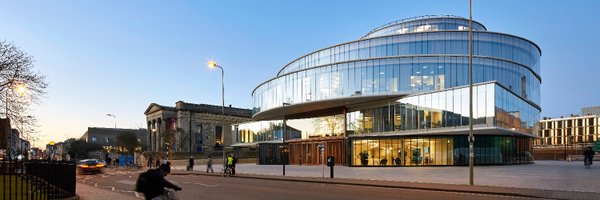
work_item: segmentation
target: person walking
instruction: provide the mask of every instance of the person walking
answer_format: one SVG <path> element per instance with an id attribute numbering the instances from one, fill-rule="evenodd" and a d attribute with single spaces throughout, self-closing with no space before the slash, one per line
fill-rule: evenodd
<path id="1" fill-rule="evenodd" d="M 152 168 L 153 162 L 153 158 L 151 155 L 148 160 L 148 165 L 147 163 L 148 168 Z"/>
<path id="2" fill-rule="evenodd" d="M 194 161 L 193 156 L 190 156 L 189 161 L 188 160 L 189 164 L 188 169 L 189 171 L 193 171 L 194 163 Z"/>
<path id="3" fill-rule="evenodd" d="M 214 172 L 212 165 L 212 156 L 210 155 L 208 155 L 207 164 L 206 174 L 207 173 L 208 173 L 210 169 L 211 173 L 215 173 Z"/>
<path id="4" fill-rule="evenodd" d="M 592 168 L 591 167 L 593 158 L 595 154 L 591 147 L 587 147 L 583 154 L 584 156 L 584 164 L 586 169 Z"/>
<path id="5" fill-rule="evenodd" d="M 232 158 L 232 175 L 235 175 L 235 170 L 236 166 L 238 159 L 237 161 L 237 157 L 236 157 L 232 155 L 231 154 Z"/>

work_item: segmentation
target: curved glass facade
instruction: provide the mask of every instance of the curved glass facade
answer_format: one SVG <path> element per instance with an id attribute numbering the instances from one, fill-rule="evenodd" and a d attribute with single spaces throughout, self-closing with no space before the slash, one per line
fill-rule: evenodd
<path id="1" fill-rule="evenodd" d="M 348 62 L 320 67 L 287 74 L 271 80 L 262 85 L 255 90 L 253 96 L 255 113 L 281 106 L 284 101 L 293 104 L 340 98 L 351 98 L 355 96 L 395 94 L 408 94 L 431 91 L 436 91 L 448 88 L 468 85 L 468 57 L 458 56 L 433 56 L 431 57 L 411 57 L 387 58 Z M 488 58 L 477 57 L 473 59 L 474 84 L 489 81 L 495 81 L 538 106 L 540 105 L 540 86 L 541 82 L 534 73 L 521 65 L 511 62 Z"/>
<path id="2" fill-rule="evenodd" d="M 397 100 L 385 101 L 363 105 L 348 106 L 346 134 L 351 137 L 374 133 L 380 133 L 384 135 L 389 133 L 446 130 L 453 130 L 461 127 L 466 128 L 469 124 L 469 91 L 467 86 L 443 91 L 408 96 Z M 473 86 L 473 116 L 475 128 L 488 127 L 499 127 L 526 134 L 531 134 L 535 123 L 539 118 L 539 110 L 512 93 L 495 83 L 487 83 Z"/>
<path id="3" fill-rule="evenodd" d="M 468 31 L 437 31 L 433 32 L 422 32 L 392 35 L 383 37 L 371 38 L 360 40 L 338 45 L 320 50 L 301 57 L 285 66 L 278 74 L 278 76 L 300 70 L 353 60 L 359 60 L 395 56 L 441 55 L 459 55 L 468 56 Z M 535 44 L 522 38 L 506 34 L 491 32 L 473 32 L 474 56 L 488 57 L 511 61 L 521 64 L 538 74 L 540 65 L 539 60 L 541 52 Z"/>
<path id="4" fill-rule="evenodd" d="M 254 114 L 274 108 L 280 107 L 284 101 L 293 104 L 341 98 L 351 98 L 351 96 L 403 94 L 409 94 L 417 92 L 441 90 L 447 88 L 466 85 L 468 81 L 468 64 L 469 44 L 468 29 L 458 28 L 468 24 L 468 20 L 455 17 L 422 18 L 392 24 L 376 29 L 362 39 L 330 47 L 302 56 L 283 67 L 276 77 L 261 84 L 253 92 Z M 541 84 L 540 69 L 540 61 L 541 51 L 537 45 L 523 38 L 503 33 L 489 32 L 480 23 L 474 23 L 473 43 L 474 47 L 474 83 L 496 81 L 513 92 L 519 94 L 528 101 L 540 106 L 539 84 Z M 438 28 L 417 28 L 422 26 L 429 26 Z M 407 32 L 399 31 L 407 28 Z"/>
<path id="5" fill-rule="evenodd" d="M 449 30 L 468 30 L 469 26 L 469 20 L 464 18 L 453 16 L 424 16 L 422 17 L 418 17 L 400 20 L 385 25 L 375 29 L 362 38 L 360 39 L 369 38 L 383 36 L 387 35 L 407 33 L 418 32 L 432 31 Z M 486 31 L 485 27 L 481 24 L 473 20 L 473 31 Z"/>
<path id="6" fill-rule="evenodd" d="M 301 57 L 284 66 L 275 77 L 261 84 L 252 92 L 254 119 L 269 120 L 281 120 L 284 112 L 289 131 L 295 135 L 287 136 L 295 148 L 290 148 L 291 162 L 298 164 L 322 164 L 314 155 L 319 152 L 327 156 L 337 156 L 342 164 L 350 166 L 413 166 L 436 165 L 468 165 L 469 87 L 469 20 L 452 16 L 427 16 L 396 21 L 377 28 L 358 40 L 322 49 Z M 473 113 L 475 141 L 475 165 L 500 164 L 523 164 L 533 162 L 531 151 L 533 126 L 538 121 L 541 110 L 540 87 L 541 83 L 540 68 L 541 49 L 535 44 L 524 38 L 508 34 L 487 31 L 481 23 L 473 22 Z M 238 132 L 243 142 L 281 140 L 283 136 L 276 131 L 283 123 L 270 121 L 263 124 L 267 127 L 251 129 L 241 125 Z"/>

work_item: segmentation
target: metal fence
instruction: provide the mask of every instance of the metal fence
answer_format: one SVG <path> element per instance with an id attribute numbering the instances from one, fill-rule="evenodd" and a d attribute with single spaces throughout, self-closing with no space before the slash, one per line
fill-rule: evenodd
<path id="1" fill-rule="evenodd" d="M 33 199 L 37 200 L 62 199 L 75 196 L 76 174 L 76 165 L 72 162 L 56 161 L 33 160 L 29 161 L 0 161 L 0 199 Z"/>

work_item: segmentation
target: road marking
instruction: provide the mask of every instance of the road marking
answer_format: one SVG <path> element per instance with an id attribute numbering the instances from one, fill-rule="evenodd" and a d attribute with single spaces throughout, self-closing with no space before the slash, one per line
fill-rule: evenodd
<path id="1" fill-rule="evenodd" d="M 134 192 L 137 198 L 138 197 L 139 198 L 140 197 L 138 193 L 136 192 Z"/>
<path id="2" fill-rule="evenodd" d="M 116 182 L 129 185 L 135 185 L 136 182 L 135 181 L 127 180 L 118 180 L 120 181 L 116 181 Z"/>
<path id="3" fill-rule="evenodd" d="M 95 183 L 94 187 L 97 187 L 98 185 L 99 184 Z"/>
<path id="4" fill-rule="evenodd" d="M 115 191 L 115 187 L 112 187 L 112 191 Z"/>

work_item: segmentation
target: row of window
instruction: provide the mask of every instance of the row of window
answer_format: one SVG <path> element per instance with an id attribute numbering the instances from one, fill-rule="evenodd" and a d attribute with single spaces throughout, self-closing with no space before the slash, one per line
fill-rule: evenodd
<path id="1" fill-rule="evenodd" d="M 308 68 L 340 62 L 363 59 L 368 59 L 392 56 L 431 55 L 469 55 L 468 31 L 439 31 L 437 32 L 428 32 L 413 34 L 397 35 L 385 37 L 362 40 L 336 46 L 318 51 L 305 56 L 298 59 L 285 66 L 278 75 L 282 75 L 288 73 Z M 473 35 L 473 54 L 477 56 L 481 56 L 505 59 L 519 63 L 530 68 L 538 75 L 540 71 L 540 64 L 539 62 L 541 54 L 539 50 L 533 43 L 517 37 L 495 33 L 481 32 L 475 32 Z"/>
<path id="2" fill-rule="evenodd" d="M 433 91 L 460 86 L 468 85 L 469 76 L 468 57 L 419 57 L 417 58 L 393 58 L 353 62 L 322 67 L 289 74 L 270 81 L 258 87 L 253 93 L 254 113 L 281 106 L 283 102 L 294 104 L 298 103 L 361 95 L 384 94 L 407 94 L 425 91 Z M 517 94 L 539 105 L 540 99 L 540 80 L 530 71 L 517 64 L 486 58 L 474 58 L 473 63 L 474 83 L 490 81 L 495 81 Z"/>
<path id="3" fill-rule="evenodd" d="M 395 24 L 391 24 L 386 27 L 379 28 L 371 32 L 362 38 L 369 38 L 383 36 L 387 35 L 407 33 L 418 32 L 430 31 L 451 30 L 468 30 L 469 25 L 469 21 L 465 19 L 453 18 L 432 18 L 428 19 L 424 19 L 404 22 Z M 486 29 L 480 24 L 475 22 L 473 25 L 473 31 L 485 31 Z"/>
<path id="4" fill-rule="evenodd" d="M 539 128 L 544 129 L 554 129 L 569 128 L 576 127 L 591 126 L 595 126 L 595 125 L 600 123 L 595 121 L 599 121 L 600 117 L 590 117 L 592 118 L 571 119 L 560 121 L 550 121 L 540 122 L 541 127 Z"/>

